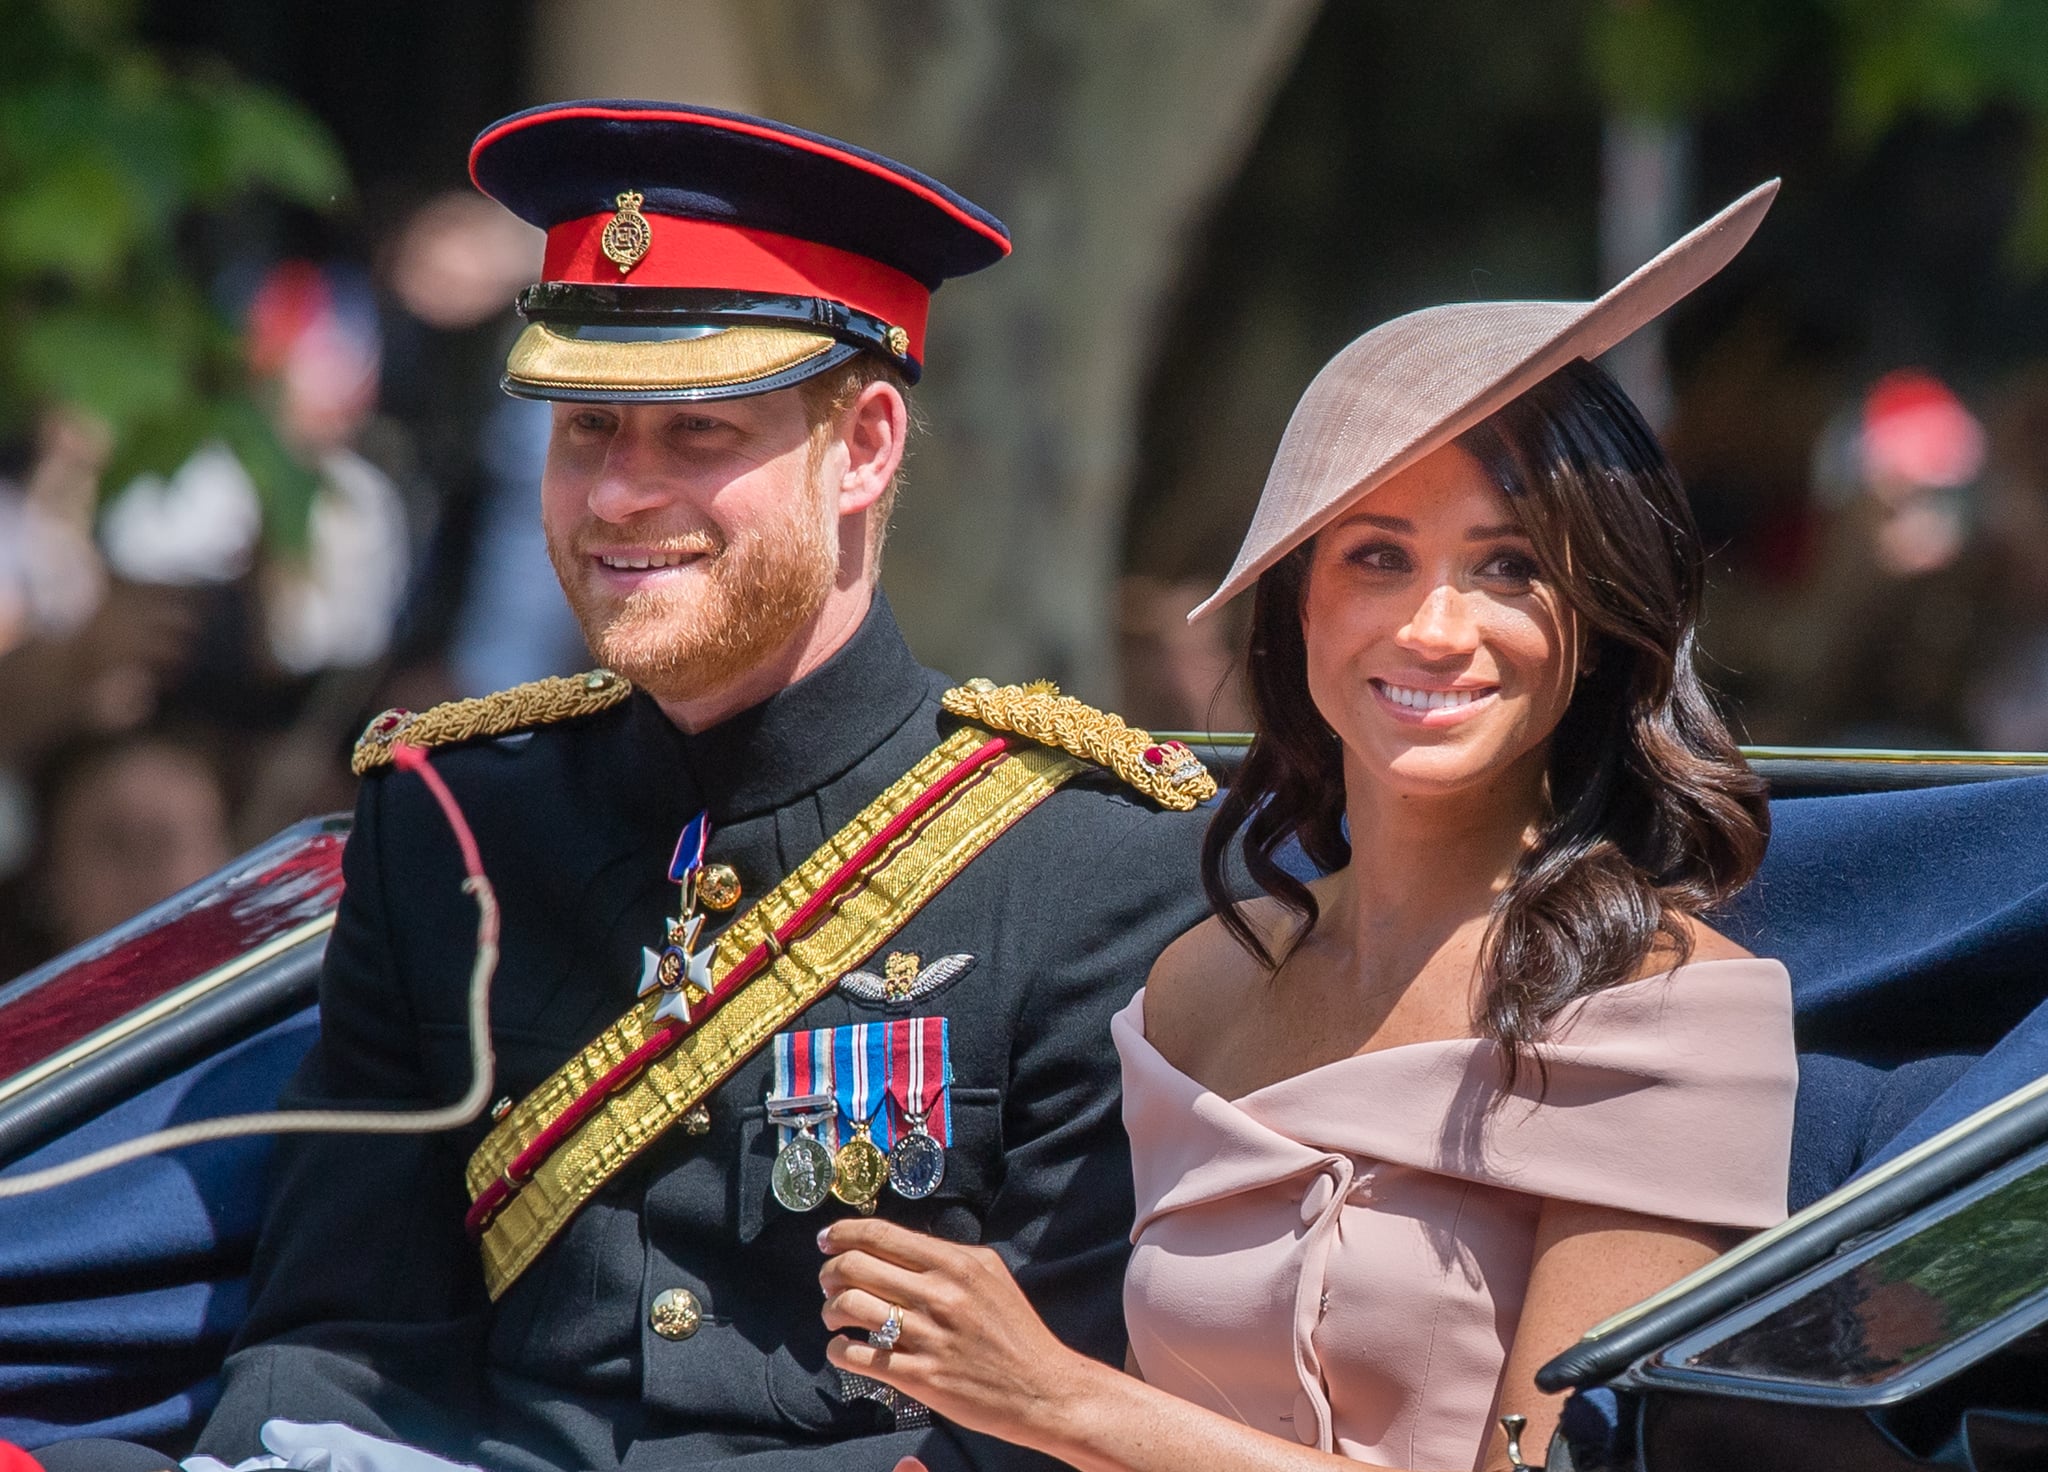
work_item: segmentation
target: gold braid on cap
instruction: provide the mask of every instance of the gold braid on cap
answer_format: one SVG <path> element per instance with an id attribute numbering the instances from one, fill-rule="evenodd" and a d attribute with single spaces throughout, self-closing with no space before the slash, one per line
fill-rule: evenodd
<path id="1" fill-rule="evenodd" d="M 1119 717 L 1060 694 L 1057 685 L 1044 681 L 1001 687 L 981 678 L 944 692 L 941 703 L 948 712 L 996 730 L 1014 733 L 1045 745 L 1056 747 L 1109 769 L 1128 784 L 1167 808 L 1187 811 L 1216 793 L 1218 784 L 1189 747 L 1178 741 L 1156 741 L 1147 731 L 1129 726 Z"/>
<path id="2" fill-rule="evenodd" d="M 578 676 L 550 677 L 484 696 L 445 703 L 420 713 L 399 709 L 389 710 L 371 721 L 355 746 L 350 768 L 359 777 L 393 763 L 393 747 L 399 743 L 430 748 L 495 737 L 551 723 L 596 714 L 622 702 L 632 693 L 632 684 L 609 670 L 597 669 Z"/>

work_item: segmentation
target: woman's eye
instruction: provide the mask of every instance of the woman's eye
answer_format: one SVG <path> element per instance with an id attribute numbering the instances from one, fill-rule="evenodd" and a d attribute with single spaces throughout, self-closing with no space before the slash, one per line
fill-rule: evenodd
<path id="1" fill-rule="evenodd" d="M 1403 572 L 1409 569 L 1410 563 L 1404 550 L 1395 544 L 1381 542 L 1365 544 L 1346 554 L 1346 561 L 1357 567 L 1380 572 Z"/>
<path id="2" fill-rule="evenodd" d="M 1480 570 L 1482 575 L 1501 581 L 1519 585 L 1527 585 L 1535 582 L 1540 572 L 1533 559 L 1524 553 L 1514 552 L 1502 552 L 1494 555 L 1483 564 Z"/>

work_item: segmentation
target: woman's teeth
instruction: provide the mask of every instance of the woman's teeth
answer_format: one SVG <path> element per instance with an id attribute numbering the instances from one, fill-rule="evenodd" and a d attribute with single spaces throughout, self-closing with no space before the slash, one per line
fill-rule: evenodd
<path id="1" fill-rule="evenodd" d="M 689 559 L 684 553 L 670 553 L 645 556 L 617 556 L 607 555 L 599 558 L 603 565 L 609 568 L 624 570 L 644 570 L 679 566 Z"/>
<path id="2" fill-rule="evenodd" d="M 1428 691 L 1399 686 L 1379 680 L 1378 688 L 1395 704 L 1419 710 L 1454 709 L 1468 705 L 1475 699 L 1490 693 L 1490 689 L 1472 689 Z"/>

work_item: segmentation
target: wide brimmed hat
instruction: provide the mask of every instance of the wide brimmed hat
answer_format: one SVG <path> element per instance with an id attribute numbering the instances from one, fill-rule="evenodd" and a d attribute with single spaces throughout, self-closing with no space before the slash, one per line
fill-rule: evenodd
<path id="1" fill-rule="evenodd" d="M 509 354 L 503 386 L 520 396 L 575 401 L 700 400 L 752 395 L 790 386 L 868 351 L 915 383 L 922 372 L 930 297 L 943 281 L 981 269 L 1009 253 L 1009 236 L 999 220 L 929 177 L 884 156 L 772 120 L 678 103 L 594 100 L 552 104 L 513 115 L 486 128 L 471 148 L 471 176 L 481 190 L 547 234 L 542 279 L 518 300 L 528 325 Z"/>
<path id="2" fill-rule="evenodd" d="M 1776 195 L 1780 183 L 1774 179 L 1754 189 L 1682 238 L 1592 302 L 1475 302 L 1428 307 L 1377 326 L 1341 350 L 1313 379 L 1290 419 L 1235 564 L 1218 589 L 1188 616 L 1198 618 L 1244 591 L 1266 570 L 1387 479 L 1464 433 L 1573 360 L 1603 354 L 1715 275 L 1748 242 Z"/>

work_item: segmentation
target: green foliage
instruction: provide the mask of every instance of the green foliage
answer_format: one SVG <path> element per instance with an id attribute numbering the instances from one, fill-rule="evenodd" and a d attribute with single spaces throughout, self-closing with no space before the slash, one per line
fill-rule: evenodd
<path id="1" fill-rule="evenodd" d="M 350 187 L 339 152 L 318 121 L 289 100 L 208 63 L 173 67 L 134 40 L 131 0 L 0 0 L 0 227 L 0 310 L 11 329 L 0 337 L 0 433 L 20 434 L 50 404 L 78 405 L 106 420 L 116 436 L 110 487 L 145 469 L 167 474 L 202 440 L 220 436 L 236 449 L 266 499 L 266 537 L 283 551 L 303 547 L 316 477 L 283 447 L 251 393 L 237 336 L 209 305 L 181 259 L 180 236 L 197 214 L 233 211 L 258 192 L 320 210 L 345 201 Z"/>
<path id="2" fill-rule="evenodd" d="M 2048 270 L 2048 4 L 2040 0 L 1597 0 L 1588 38 L 1588 62 L 1611 106 L 1628 113 L 1671 119 L 1738 102 L 1764 82 L 1791 56 L 1811 47 L 1824 47 L 1836 73 L 1835 116 L 1843 143 L 1866 148 L 1909 116 L 1961 121 L 1993 106 L 2011 107 L 2028 120 L 2032 135 L 2027 175 L 2011 245 L 2016 263 L 2031 271 Z"/>

